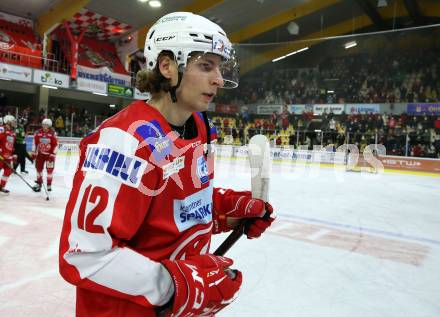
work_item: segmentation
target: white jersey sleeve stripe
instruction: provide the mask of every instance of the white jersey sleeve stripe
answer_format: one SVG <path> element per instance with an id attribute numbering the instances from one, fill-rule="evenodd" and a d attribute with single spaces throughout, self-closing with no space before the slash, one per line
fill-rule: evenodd
<path id="1" fill-rule="evenodd" d="M 110 251 L 91 253 L 77 253 L 72 255 L 66 254 L 64 257 L 67 262 L 80 270 L 82 278 L 86 278 L 98 284 L 123 293 L 135 296 L 143 296 L 153 305 L 161 306 L 167 303 L 174 293 L 174 285 L 170 275 L 164 266 L 141 255 L 128 248 L 115 248 Z"/>
<path id="2" fill-rule="evenodd" d="M 139 183 L 139 175 L 127 172 L 128 166 L 132 166 L 136 160 L 140 162 L 138 166 L 145 167 L 146 162 L 139 159 L 135 155 L 139 142 L 135 137 L 124 131 L 116 128 L 106 128 L 100 131 L 99 139 L 95 145 L 89 145 L 85 160 L 80 168 L 85 173 L 70 220 L 71 230 L 68 238 L 69 244 L 69 249 L 63 256 L 66 261 L 77 269 L 82 280 L 86 279 L 116 291 L 133 296 L 144 296 L 151 305 L 162 305 L 168 302 L 174 292 L 174 287 L 171 277 L 166 269 L 160 264 L 128 248 L 115 247 L 113 239 L 119 239 L 110 235 L 109 231 L 115 211 L 115 202 L 123 184 L 134 187 Z M 110 168 L 110 158 L 113 152 L 118 158 L 122 158 L 127 164 Z M 92 224 L 99 230 L 88 230 L 87 221 L 91 215 L 100 205 L 102 209 L 93 218 Z M 107 195 L 95 195 L 94 199 L 90 198 L 96 188 Z M 124 205 L 124 207 L 136 208 L 139 206 L 130 206 Z M 137 171 L 141 174 L 142 172 L 138 167 Z"/>

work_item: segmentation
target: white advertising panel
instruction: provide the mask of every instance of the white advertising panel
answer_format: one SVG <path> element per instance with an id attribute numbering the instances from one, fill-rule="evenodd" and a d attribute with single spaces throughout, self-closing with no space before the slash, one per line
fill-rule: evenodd
<path id="1" fill-rule="evenodd" d="M 0 63 L 0 77 L 15 80 L 27 82 L 31 82 L 32 80 L 32 70 L 31 68 L 23 67 L 15 65 L 3 63 Z"/>
<path id="2" fill-rule="evenodd" d="M 99 81 L 85 79 L 83 78 L 77 78 L 77 89 L 80 90 L 85 91 L 98 93 L 107 94 L 107 83 Z"/>
<path id="3" fill-rule="evenodd" d="M 69 77 L 68 75 L 52 72 L 34 69 L 33 74 L 33 82 L 36 83 L 40 84 L 60 87 L 65 88 L 69 88 Z"/>

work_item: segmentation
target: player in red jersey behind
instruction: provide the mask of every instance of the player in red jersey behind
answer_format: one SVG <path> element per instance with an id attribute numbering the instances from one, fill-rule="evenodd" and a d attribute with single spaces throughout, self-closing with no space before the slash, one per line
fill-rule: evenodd
<path id="1" fill-rule="evenodd" d="M 43 182 L 43 172 L 44 166 L 46 166 L 47 176 L 47 190 L 50 191 L 52 190 L 52 185 L 53 173 L 55 165 L 55 161 L 58 143 L 56 133 L 52 128 L 52 120 L 47 118 L 42 120 L 42 128 L 38 130 L 34 133 L 34 143 L 35 153 L 31 156 L 35 159 L 35 163 L 37 175 L 36 185 L 32 188 L 37 192 L 41 191 L 41 187 Z"/>
<path id="2" fill-rule="evenodd" d="M 14 131 L 16 123 L 15 117 L 11 115 L 6 115 L 3 119 L 3 126 L 0 130 L 0 170 L 4 169 L 3 170 L 3 174 L 0 179 L 0 193 L 8 194 L 9 190 L 5 189 L 6 184 L 10 175 L 11 175 L 12 171 L 11 167 L 13 167 L 14 160 L 16 160 L 16 156 L 14 154 L 14 145 L 16 137 Z"/>
<path id="3" fill-rule="evenodd" d="M 76 316 L 143 316 L 156 316 L 157 311 L 166 316 L 212 316 L 234 300 L 242 284 L 242 274 L 237 269 L 235 279 L 225 273 L 233 263 L 231 259 L 213 255 L 210 251 L 211 234 L 233 230 L 229 218 L 249 218 L 254 220 L 246 232 L 249 239 L 260 236 L 271 223 L 274 218 L 261 218 L 267 205 L 270 213 L 273 208 L 261 200 L 251 198 L 250 192 L 240 192 L 229 189 L 213 188 L 214 158 L 212 143 L 216 141 L 216 130 L 209 124 L 206 114 L 209 104 L 220 88 L 235 88 L 238 84 L 238 65 L 231 45 L 223 30 L 216 24 L 203 17 L 185 12 L 174 12 L 159 19 L 148 32 L 145 47 L 147 69 L 138 73 L 137 85 L 140 90 L 151 92 L 152 98 L 148 101 L 135 101 L 119 113 L 103 122 L 98 129 L 81 141 L 79 165 L 74 177 L 72 190 L 67 205 L 61 237 L 59 256 L 60 274 L 77 288 Z"/>

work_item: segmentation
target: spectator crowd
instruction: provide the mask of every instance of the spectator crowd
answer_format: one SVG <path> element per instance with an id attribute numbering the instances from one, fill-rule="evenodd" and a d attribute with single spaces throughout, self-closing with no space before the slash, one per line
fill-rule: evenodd
<path id="1" fill-rule="evenodd" d="M 234 103 L 251 104 L 255 103 L 276 104 L 313 104 L 336 103 L 387 103 L 410 102 L 438 102 L 440 98 L 440 55 L 438 51 L 432 50 L 421 53 L 401 53 L 393 55 L 372 56 L 368 54 L 361 54 L 329 59 L 315 67 L 298 69 L 276 68 L 261 73 L 248 75 L 242 79 L 238 89 L 228 91 L 219 98 L 219 103 Z"/>
<path id="2" fill-rule="evenodd" d="M 218 129 L 219 143 L 240 145 L 246 143 L 252 135 L 260 133 L 267 135 L 277 146 L 292 146 L 296 148 L 301 145 L 306 145 L 310 149 L 317 145 L 322 146 L 331 146 L 333 150 L 345 143 L 354 144 L 362 151 L 368 144 L 384 144 L 388 155 L 440 158 L 440 116 L 428 115 L 420 116 L 410 115 L 403 113 L 399 115 L 387 114 L 345 114 L 335 115 L 331 113 L 317 116 L 310 112 L 305 112 L 300 115 L 290 114 L 285 106 L 281 114 L 274 113 L 270 116 L 253 115 L 249 116 L 238 113 L 234 116 L 215 116 L 213 120 Z"/>

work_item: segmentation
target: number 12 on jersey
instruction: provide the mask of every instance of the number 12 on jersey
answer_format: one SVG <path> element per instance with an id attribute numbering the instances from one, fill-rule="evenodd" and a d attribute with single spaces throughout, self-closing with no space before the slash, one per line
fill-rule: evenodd
<path id="1" fill-rule="evenodd" d="M 104 233 L 104 228 L 100 225 L 94 223 L 96 219 L 105 209 L 107 205 L 108 201 L 108 191 L 102 187 L 96 186 L 92 188 L 92 186 L 90 183 L 85 189 L 83 198 L 82 198 L 78 213 L 78 228 L 86 231 L 92 233 Z M 86 216 L 86 211 L 88 203 L 95 204 L 91 211 L 87 212 Z"/>

